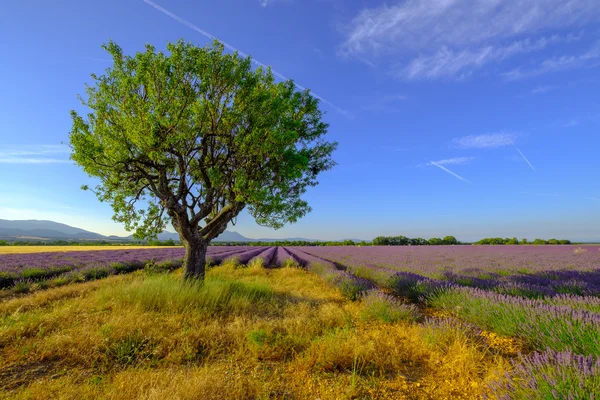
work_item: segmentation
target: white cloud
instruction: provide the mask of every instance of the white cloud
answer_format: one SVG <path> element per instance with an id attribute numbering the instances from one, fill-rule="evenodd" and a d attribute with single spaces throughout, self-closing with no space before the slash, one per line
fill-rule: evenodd
<path id="1" fill-rule="evenodd" d="M 600 2 L 595 0 L 407 0 L 388 5 L 366 8 L 359 12 L 346 27 L 345 39 L 338 49 L 338 54 L 373 63 L 374 59 L 392 58 L 393 72 L 396 76 L 412 79 L 425 78 L 431 79 L 448 76 L 462 76 L 493 61 L 499 62 L 515 55 L 539 51 L 555 43 L 580 39 L 581 35 L 554 36 L 543 36 L 551 32 L 562 32 L 566 29 L 579 29 L 600 20 Z"/>
<path id="2" fill-rule="evenodd" d="M 543 86 L 538 86 L 534 88 L 530 93 L 534 95 L 546 93 L 551 90 L 555 88 L 555 86 L 552 86 L 547 85 Z"/>
<path id="3" fill-rule="evenodd" d="M 541 75 L 543 74 L 575 69 L 580 68 L 588 68 L 600 65 L 600 41 L 594 44 L 589 50 L 582 54 L 576 55 L 566 55 L 550 58 L 542 61 L 535 68 L 523 70 L 522 68 L 517 68 L 509 71 L 503 74 L 506 79 L 510 81 Z"/>
<path id="4" fill-rule="evenodd" d="M 514 144 L 517 135 L 509 132 L 502 132 L 500 133 L 493 133 L 477 135 L 471 135 L 453 139 L 453 142 L 456 147 L 463 148 L 494 148 L 503 147 Z"/>
<path id="5" fill-rule="evenodd" d="M 415 79 L 420 78 L 433 79 L 437 78 L 459 76 L 462 74 L 466 74 L 489 63 L 504 60 L 517 54 L 538 51 L 557 41 L 563 40 L 563 38 L 556 36 L 548 38 L 543 37 L 535 41 L 527 39 L 514 42 L 506 46 L 494 46 L 490 45 L 478 48 L 474 50 L 468 49 L 460 51 L 456 51 L 444 46 L 434 54 L 430 55 L 421 55 L 415 58 L 406 65 L 393 72 L 400 78 Z"/>
<path id="6" fill-rule="evenodd" d="M 24 146 L 8 146 L 0 149 L 0 164 L 47 164 L 68 163 L 69 161 L 67 155 L 69 152 L 69 147 L 62 145 L 26 145 Z"/>

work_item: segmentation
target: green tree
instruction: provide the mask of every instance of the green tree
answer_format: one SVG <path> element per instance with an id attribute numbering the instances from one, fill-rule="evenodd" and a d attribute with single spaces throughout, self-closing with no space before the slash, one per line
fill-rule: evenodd
<path id="1" fill-rule="evenodd" d="M 447 236 L 442 239 L 443 243 L 443 244 L 448 245 L 454 245 L 458 244 L 458 243 L 457 239 L 453 236 Z"/>
<path id="2" fill-rule="evenodd" d="M 310 211 L 309 205 L 301 197 L 309 186 L 316 186 L 318 174 L 335 166 L 331 156 L 337 144 L 323 140 L 329 126 L 323 122 L 317 99 L 307 91 L 297 91 L 292 81 L 277 83 L 270 69 L 252 69 L 251 59 L 225 53 L 223 45 L 217 42 L 208 47 L 199 47 L 180 41 L 167 46 L 168 53 L 157 52 L 151 45 L 134 56 L 126 56 L 118 45 L 111 41 L 102 47 L 112 56 L 113 63 L 102 76 L 92 75 L 94 83 L 86 88 L 87 97 L 81 100 L 90 111 L 85 117 L 72 110 L 71 158 L 90 175 L 101 180 L 94 190 L 99 200 L 112 204 L 115 221 L 120 222 L 138 238 L 151 238 L 162 232 L 169 221 L 176 230 L 186 250 L 184 264 L 186 279 L 204 279 L 207 246 L 246 208 L 259 224 L 277 229 L 288 223 L 293 223 Z"/>
<path id="3" fill-rule="evenodd" d="M 431 245 L 443 245 L 444 243 L 442 239 L 438 238 L 431 238 L 428 240 L 428 244 Z"/>

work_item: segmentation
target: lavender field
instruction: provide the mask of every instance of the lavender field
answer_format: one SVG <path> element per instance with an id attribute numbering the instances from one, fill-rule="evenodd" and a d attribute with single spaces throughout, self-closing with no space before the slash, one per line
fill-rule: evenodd
<path id="1" fill-rule="evenodd" d="M 500 398 L 564 398 L 581 399 L 594 398 L 600 391 L 600 246 L 459 246 L 447 247 L 428 246 L 422 247 L 308 247 L 290 249 L 293 255 L 314 270 L 321 265 L 346 276 L 336 281 L 352 281 L 359 292 L 375 286 L 420 306 L 425 316 L 443 313 L 480 329 L 504 336 L 517 338 L 525 343 L 525 352 L 512 362 L 514 370 L 495 386 L 499 393 L 512 393 L 516 395 Z"/>
<path id="2" fill-rule="evenodd" d="M 499 380 L 495 388 L 501 393 L 523 391 L 522 398 L 527 398 L 527 393 L 552 393 L 552 387 L 546 384 L 549 378 L 569 385 L 555 397 L 567 393 L 591 393 L 600 389 L 600 246 L 491 246 L 301 247 L 215 246 L 209 248 L 207 260 L 213 266 L 229 261 L 239 266 L 254 265 L 270 268 L 299 267 L 317 275 L 337 289 L 349 300 L 364 300 L 367 307 L 371 304 L 393 304 L 395 312 L 429 324 L 446 323 L 444 318 L 450 318 L 481 332 L 487 331 L 509 338 L 515 338 L 524 343 L 522 354 L 512 360 L 513 368 L 508 380 Z M 0 255 L 0 282 L 3 288 L 10 288 L 25 282 L 42 282 L 62 279 L 67 282 L 91 280 L 144 268 L 167 272 L 181 267 L 184 248 L 160 248 L 97 251 L 54 252 Z"/>

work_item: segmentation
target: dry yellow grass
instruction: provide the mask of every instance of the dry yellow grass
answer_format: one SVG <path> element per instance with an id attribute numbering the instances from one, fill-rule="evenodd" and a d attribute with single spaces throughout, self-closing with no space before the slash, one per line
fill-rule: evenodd
<path id="1" fill-rule="evenodd" d="M 52 252 L 68 252 L 77 251 L 116 250 L 141 249 L 162 248 L 166 248 L 159 246 L 0 246 L 0 254 L 24 254 L 29 253 Z"/>
<path id="2" fill-rule="evenodd" d="M 350 302 L 316 276 L 296 268 L 269 270 L 259 267 L 239 268 L 229 265 L 210 269 L 204 287 L 180 285 L 180 274 L 147 276 L 142 272 L 58 288 L 7 301 L 0 305 L 0 390 L 6 398 L 23 399 L 51 398 L 56 399 L 316 399 L 480 399 L 486 382 L 508 368 L 506 360 L 492 352 L 479 337 L 472 337 L 457 324 L 400 322 L 389 324 L 376 319 L 364 319 L 364 302 Z"/>

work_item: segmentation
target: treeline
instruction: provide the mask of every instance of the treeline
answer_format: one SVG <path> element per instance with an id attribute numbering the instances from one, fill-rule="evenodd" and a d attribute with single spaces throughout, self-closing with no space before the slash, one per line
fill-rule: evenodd
<path id="1" fill-rule="evenodd" d="M 387 237 L 381 236 L 376 238 L 372 242 L 347 240 L 341 241 L 281 241 L 259 242 L 212 242 L 211 245 L 216 246 L 291 246 L 378 246 L 426 245 L 454 245 L 461 244 L 454 236 L 447 236 L 443 238 L 433 238 L 429 239 L 417 238 L 415 239 L 402 236 L 393 236 Z"/>
<path id="2" fill-rule="evenodd" d="M 453 245 L 462 244 L 453 236 L 447 236 L 443 238 L 432 238 L 428 239 L 418 238 L 410 238 L 403 236 L 379 236 L 372 241 L 373 245 L 400 246 L 405 246 L 409 245 L 413 246 L 426 245 Z"/>
<path id="3" fill-rule="evenodd" d="M 361 241 L 362 242 L 357 242 L 350 240 L 345 240 L 343 241 L 273 241 L 263 242 L 259 241 L 243 242 L 211 242 L 211 246 L 284 246 L 288 247 L 299 246 L 367 246 L 371 245 L 371 242 Z"/>
<path id="4" fill-rule="evenodd" d="M 556 239 L 551 239 L 547 240 L 541 239 L 536 239 L 530 242 L 524 238 L 519 241 L 516 237 L 510 238 L 496 238 L 485 238 L 473 244 L 480 245 L 568 245 L 573 243 L 569 240 L 563 239 L 562 240 Z"/>

